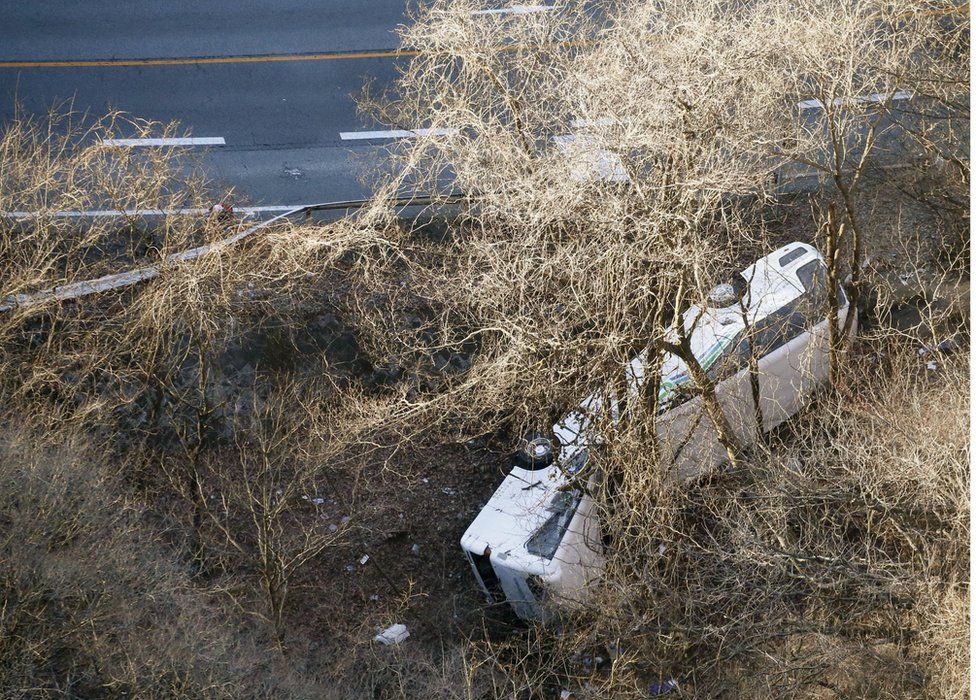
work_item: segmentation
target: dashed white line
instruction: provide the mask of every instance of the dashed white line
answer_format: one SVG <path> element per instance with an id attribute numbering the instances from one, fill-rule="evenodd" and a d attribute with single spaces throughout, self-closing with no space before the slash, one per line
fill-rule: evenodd
<path id="1" fill-rule="evenodd" d="M 899 91 L 892 93 L 879 93 L 849 98 L 837 97 L 832 102 L 833 106 L 839 106 L 851 102 L 858 103 L 883 102 L 889 99 L 893 101 L 900 100 L 911 99 L 914 94 L 910 91 Z M 809 99 L 798 102 L 797 106 L 801 111 L 806 109 L 823 108 L 823 103 L 818 99 Z"/>
<path id="2" fill-rule="evenodd" d="M 575 181 L 588 181 L 599 180 L 617 182 L 629 182 L 630 178 L 619 155 L 598 146 L 591 136 L 579 134 L 568 134 L 551 137 L 553 142 L 561 153 L 573 161 L 571 168 L 570 178 Z"/>
<path id="3" fill-rule="evenodd" d="M 556 11 L 560 6 L 556 5 L 552 6 L 548 5 L 514 5 L 505 8 L 489 9 L 480 10 L 471 12 L 472 15 L 497 15 L 506 14 L 523 15 L 544 12 Z"/>
<path id="4" fill-rule="evenodd" d="M 340 132 L 340 139 L 345 140 L 395 139 L 404 138 L 409 138 L 427 136 L 440 136 L 451 135 L 457 132 L 457 129 L 449 128 L 420 128 L 411 130 L 388 130 Z"/>
<path id="5" fill-rule="evenodd" d="M 226 145 L 224 137 L 180 137 L 178 138 L 145 138 L 123 139 L 103 139 L 101 143 L 106 146 L 135 147 L 180 146 L 207 146 Z"/>
<path id="6" fill-rule="evenodd" d="M 570 126 L 575 129 L 578 128 L 585 128 L 593 126 L 611 126 L 617 123 L 618 120 L 608 117 L 600 117 L 602 118 L 592 119 L 575 118 L 570 120 Z"/>

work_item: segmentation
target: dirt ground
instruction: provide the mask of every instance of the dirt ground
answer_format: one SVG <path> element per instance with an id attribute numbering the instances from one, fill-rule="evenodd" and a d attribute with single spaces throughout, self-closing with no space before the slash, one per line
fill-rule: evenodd
<path id="1" fill-rule="evenodd" d="M 460 641 L 485 625 L 487 608 L 458 544 L 465 529 L 502 479 L 508 462 L 504 439 L 482 439 L 401 457 L 379 468 L 346 507 L 324 488 L 319 517 L 350 525 L 350 534 L 341 546 L 331 548 L 309 566 L 303 579 L 292 591 L 289 620 L 296 648 L 302 648 L 309 669 L 331 678 L 355 678 L 355 660 L 361 653 L 380 656 L 414 652 L 429 659 L 445 658 Z M 957 259 L 968 235 L 968 220 L 948 222 L 924 202 L 905 193 L 909 183 L 872 186 L 865 200 L 865 275 L 870 293 L 862 310 L 867 326 L 878 321 L 878 312 L 891 314 L 884 322 L 911 327 L 935 305 L 944 311 L 946 338 L 961 328 L 968 334 L 968 270 L 947 268 L 946 261 Z M 797 240 L 819 243 L 813 212 L 826 205 L 823 194 L 797 195 L 779 209 L 779 219 L 770 229 L 775 243 Z M 411 635 L 398 650 L 378 646 L 370 640 L 381 629 L 398 622 L 406 625 Z M 334 665 L 345 658 L 348 668 Z"/>

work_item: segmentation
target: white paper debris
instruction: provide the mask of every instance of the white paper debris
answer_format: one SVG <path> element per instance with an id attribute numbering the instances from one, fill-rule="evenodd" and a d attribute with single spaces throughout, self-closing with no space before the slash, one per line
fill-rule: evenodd
<path id="1" fill-rule="evenodd" d="M 405 624 L 394 624 L 375 636 L 374 640 L 388 646 L 398 644 L 407 638 L 410 635 Z"/>
<path id="2" fill-rule="evenodd" d="M 630 178 L 619 155 L 599 146 L 591 135 L 570 134 L 551 137 L 561 154 L 566 156 L 571 165 L 570 178 L 575 181 L 583 181 L 604 180 L 616 182 L 629 182 Z"/>
<path id="3" fill-rule="evenodd" d="M 325 500 L 322 498 L 317 498 L 319 497 L 312 499 L 312 503 L 316 505 L 320 505 L 324 504 Z"/>

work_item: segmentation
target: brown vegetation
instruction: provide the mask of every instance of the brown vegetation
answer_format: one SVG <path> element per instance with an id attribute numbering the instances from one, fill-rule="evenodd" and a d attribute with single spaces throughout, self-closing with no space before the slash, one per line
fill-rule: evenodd
<path id="1" fill-rule="evenodd" d="M 64 303 L 53 298 L 0 313 L 0 473 L 0 686 L 10 696 L 529 697 L 645 697 L 649 683 L 676 677 L 682 697 L 963 697 L 968 693 L 969 443 L 968 311 L 957 290 L 968 288 L 968 153 L 961 155 L 954 120 L 966 121 L 968 17 L 910 3 L 755 2 L 740 6 L 697 1 L 608 5 L 598 26 L 581 7 L 518 17 L 471 15 L 472 3 L 434 3 L 403 34 L 419 52 L 388 96 L 367 95 L 365 105 L 398 126 L 457 130 L 410 141 L 392 154 L 401 175 L 383 182 L 372 206 L 330 225 L 282 223 L 244 241 L 166 268 L 149 282 Z M 590 392 L 620 389 L 625 363 L 643 347 L 689 353 L 666 337 L 673 318 L 705 295 L 724 272 L 797 238 L 819 245 L 862 312 L 857 335 L 832 327 L 832 381 L 798 417 L 752 446 L 724 438 L 733 467 L 686 486 L 667 478 L 667 458 L 656 445 L 657 389 L 630 400 L 624 421 L 602 423 L 600 518 L 611 539 L 606 573 L 590 603 L 564 613 L 556 626 L 514 627 L 481 604 L 456 539 L 499 481 L 502 458 L 526 428 L 546 427 Z M 240 230 L 234 221 L 170 216 L 154 220 L 64 219 L 52 212 L 77 208 L 171 208 L 205 203 L 207 183 L 162 149 L 136 156 L 92 143 L 124 116 L 68 130 L 27 120 L 5 125 L 0 141 L 0 210 L 39 212 L 32 220 L 0 221 L 0 292 L 4 299 L 145 264 Z M 434 188 L 448 171 L 474 199 L 448 218 L 423 225 L 399 219 L 389 196 L 407 187 Z M 930 112 L 906 127 L 911 167 L 881 168 L 897 89 L 914 91 Z M 413 635 L 397 649 L 371 644 L 377 628 L 406 621 Z M 724 418 L 702 372 L 695 386 L 717 428 Z M 798 129 L 795 102 L 802 96 L 828 106 Z M 786 191 L 813 173 L 821 185 L 807 194 Z M 173 134 L 176 126 L 140 122 L 147 135 Z M 556 147 L 573 119 L 584 138 Z M 869 93 L 890 96 L 869 103 L 849 98 Z"/>

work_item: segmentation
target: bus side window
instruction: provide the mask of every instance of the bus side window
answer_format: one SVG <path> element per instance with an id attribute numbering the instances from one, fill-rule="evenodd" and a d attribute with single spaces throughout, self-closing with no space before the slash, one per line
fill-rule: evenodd
<path id="1" fill-rule="evenodd" d="M 719 356 L 707 370 L 707 376 L 714 381 L 722 381 L 734 375 L 748 366 L 749 352 L 749 343 L 744 334 L 741 330 L 724 349 Z"/>
<path id="2" fill-rule="evenodd" d="M 785 318 L 784 309 L 780 309 L 755 323 L 752 329 L 753 339 L 752 343 L 757 357 L 760 358 L 771 353 L 786 343 L 788 338 L 785 332 Z"/>
<path id="3" fill-rule="evenodd" d="M 828 272 L 824 263 L 819 260 L 813 260 L 798 268 L 797 275 L 804 288 L 806 297 L 810 298 L 810 306 L 818 311 L 815 316 L 819 322 L 826 314 Z M 837 289 L 837 297 L 839 309 L 845 307 L 848 302 L 842 286 L 838 282 Z"/>

